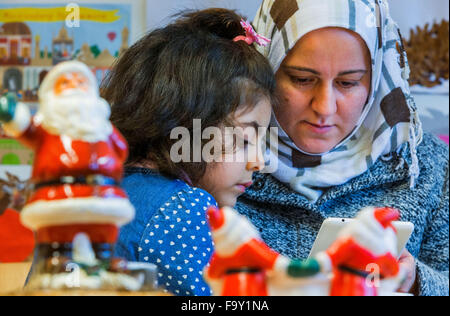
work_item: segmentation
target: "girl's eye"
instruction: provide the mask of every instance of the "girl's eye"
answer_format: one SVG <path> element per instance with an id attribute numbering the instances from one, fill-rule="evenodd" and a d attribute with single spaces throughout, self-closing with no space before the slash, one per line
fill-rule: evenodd
<path id="1" fill-rule="evenodd" d="M 256 146 L 255 143 L 248 139 L 244 139 L 243 145 L 244 150 L 248 150 L 250 147 L 255 146 Z"/>

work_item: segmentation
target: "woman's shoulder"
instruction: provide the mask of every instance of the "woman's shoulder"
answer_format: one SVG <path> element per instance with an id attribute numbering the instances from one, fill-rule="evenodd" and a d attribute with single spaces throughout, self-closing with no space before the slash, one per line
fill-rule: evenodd
<path id="1" fill-rule="evenodd" d="M 448 165 L 449 159 L 449 146 L 433 134 L 425 132 L 421 144 L 417 148 L 417 153 L 419 161 L 423 164 L 429 163 L 440 166 L 443 165 Z"/>
<path id="2" fill-rule="evenodd" d="M 426 190 L 430 196 L 437 194 L 440 199 L 442 191 L 448 185 L 449 159 L 449 146 L 437 137 L 429 133 L 425 133 L 421 144 L 417 148 L 417 155 L 419 163 L 419 168 L 420 172 L 417 184 L 416 186 L 418 190 Z"/>

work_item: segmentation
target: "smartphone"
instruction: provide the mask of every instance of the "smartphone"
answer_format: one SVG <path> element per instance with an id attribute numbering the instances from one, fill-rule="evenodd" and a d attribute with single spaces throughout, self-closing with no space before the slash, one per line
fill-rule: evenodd
<path id="1" fill-rule="evenodd" d="M 319 253 L 328 249 L 337 238 L 340 231 L 348 224 L 355 219 L 339 218 L 328 218 L 323 222 L 309 255 L 309 258 L 315 257 Z M 397 250 L 399 255 L 401 254 L 405 247 L 414 229 L 414 224 L 410 222 L 401 222 L 397 221 L 392 223 L 397 231 Z"/>

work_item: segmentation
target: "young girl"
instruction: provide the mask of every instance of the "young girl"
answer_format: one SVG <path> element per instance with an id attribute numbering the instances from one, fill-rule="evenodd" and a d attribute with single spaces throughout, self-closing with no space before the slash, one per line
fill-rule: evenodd
<path id="1" fill-rule="evenodd" d="M 210 295 L 210 289 L 203 279 L 202 270 L 209 261 L 213 248 L 210 231 L 207 223 L 206 212 L 211 205 L 234 206 L 236 200 L 252 183 L 252 173 L 265 167 L 261 149 L 264 135 L 258 127 L 267 127 L 270 120 L 272 97 L 274 89 L 274 78 L 270 65 L 249 43 L 258 39 L 241 25 L 242 17 L 226 9 L 210 9 L 184 14 L 174 23 L 164 28 L 151 32 L 129 49 L 114 68 L 105 84 L 103 94 L 113 107 L 111 119 L 128 141 L 130 151 L 123 185 L 136 209 L 136 219 L 121 230 L 116 251 L 118 255 L 133 261 L 151 262 L 158 266 L 160 285 L 175 295 Z M 204 136 L 209 127 L 224 132 L 227 127 L 242 127 L 234 135 L 232 144 L 214 135 L 212 140 Z M 216 158 L 233 157 L 224 161 L 219 159 L 208 160 L 201 154 L 210 153 L 211 143 L 221 150 L 212 154 Z M 177 128 L 184 128 L 191 136 L 179 140 L 172 132 Z M 182 151 L 188 151 L 187 159 L 177 161 L 180 142 Z M 198 134 L 204 137 L 199 141 Z"/>

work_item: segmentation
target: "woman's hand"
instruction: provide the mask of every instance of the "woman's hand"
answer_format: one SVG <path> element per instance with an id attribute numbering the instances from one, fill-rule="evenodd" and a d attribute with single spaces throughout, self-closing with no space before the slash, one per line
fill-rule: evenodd
<path id="1" fill-rule="evenodd" d="M 399 264 L 405 275 L 405 279 L 398 290 L 398 292 L 405 293 L 412 293 L 414 294 L 416 286 L 416 269 L 415 258 L 405 249 L 402 253 L 399 259 Z"/>

